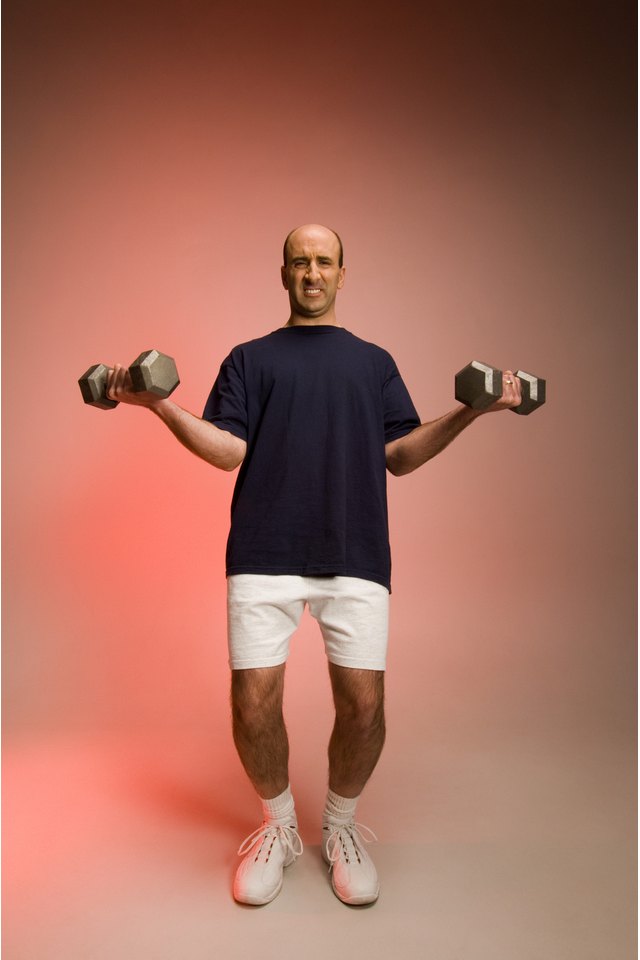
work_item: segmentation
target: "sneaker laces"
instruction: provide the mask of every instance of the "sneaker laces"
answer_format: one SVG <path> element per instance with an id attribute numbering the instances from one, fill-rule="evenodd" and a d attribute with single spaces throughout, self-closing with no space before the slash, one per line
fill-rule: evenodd
<path id="1" fill-rule="evenodd" d="M 343 853 L 348 864 L 350 860 L 349 853 L 349 842 L 353 850 L 352 858 L 360 863 L 360 855 L 357 843 L 369 843 L 379 840 L 372 829 L 361 823 L 351 821 L 343 824 L 333 824 L 334 828 L 326 842 L 327 856 L 329 860 L 331 869 Z"/>
<path id="2" fill-rule="evenodd" d="M 274 841 L 278 838 L 284 846 L 289 850 L 295 859 L 303 852 L 303 844 L 295 824 L 276 824 L 264 821 L 262 825 L 245 838 L 237 851 L 240 856 L 247 854 L 256 844 L 260 844 L 257 850 L 255 859 L 257 860 L 266 841 L 271 838 L 271 842 L 265 855 L 268 861 Z"/>

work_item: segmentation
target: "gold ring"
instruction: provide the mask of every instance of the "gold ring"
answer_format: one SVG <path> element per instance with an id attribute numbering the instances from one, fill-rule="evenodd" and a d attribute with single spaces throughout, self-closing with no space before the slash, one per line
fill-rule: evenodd
<path id="1" fill-rule="evenodd" d="M 513 382 L 514 381 L 510 379 L 506 379 L 505 382 L 508 384 L 512 384 Z"/>

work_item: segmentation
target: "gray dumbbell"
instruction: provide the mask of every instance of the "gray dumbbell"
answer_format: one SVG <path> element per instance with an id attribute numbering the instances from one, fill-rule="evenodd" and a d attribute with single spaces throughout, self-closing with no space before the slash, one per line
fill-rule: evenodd
<path id="1" fill-rule="evenodd" d="M 455 396 L 457 400 L 477 410 L 487 409 L 501 397 L 503 392 L 503 372 L 479 361 L 473 361 L 455 375 Z M 528 415 L 546 402 L 546 381 L 531 374 L 518 370 L 515 374 L 521 381 L 522 402 L 517 407 L 511 408 L 512 412 L 522 415 Z"/>
<path id="2" fill-rule="evenodd" d="M 175 361 L 170 357 L 155 350 L 149 350 L 142 353 L 129 367 L 134 392 L 148 391 L 165 398 L 173 392 L 180 382 Z M 102 409 L 112 409 L 118 405 L 118 401 L 111 400 L 106 394 L 107 377 L 110 368 L 102 364 L 95 364 L 88 369 L 78 381 L 84 402 Z"/>

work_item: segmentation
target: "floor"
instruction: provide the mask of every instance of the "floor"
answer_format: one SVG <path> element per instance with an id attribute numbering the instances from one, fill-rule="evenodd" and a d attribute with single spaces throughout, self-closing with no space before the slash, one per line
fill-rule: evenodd
<path id="1" fill-rule="evenodd" d="M 256 909 L 235 904 L 230 891 L 238 844 L 257 825 L 255 801 L 233 756 L 225 729 L 212 738 L 186 730 L 177 735 L 102 735 L 11 740 L 4 747 L 4 918 L 3 945 L 5 960 L 197 960 L 258 956 L 265 958 L 367 957 L 442 960 L 626 960 L 636 956 L 635 789 L 633 747 L 594 738 L 587 744 L 523 742 L 522 737 L 474 743 L 466 754 L 458 744 L 436 740 L 420 753 L 390 750 L 375 788 L 360 803 L 359 816 L 380 838 L 371 848 L 383 884 L 379 902 L 368 907 L 346 908 L 332 893 L 316 835 L 317 812 L 304 794 L 297 803 L 305 854 L 287 870 L 282 894 L 270 905 Z"/>

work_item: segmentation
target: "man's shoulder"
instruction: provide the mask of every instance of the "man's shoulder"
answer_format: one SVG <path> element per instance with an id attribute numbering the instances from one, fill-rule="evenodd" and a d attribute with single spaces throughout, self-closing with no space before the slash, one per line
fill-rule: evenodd
<path id="1" fill-rule="evenodd" d="M 354 347 L 362 352 L 374 358 L 385 365 L 394 364 L 393 358 L 390 352 L 384 347 L 378 344 L 358 336 L 350 332 Z"/>
<path id="2" fill-rule="evenodd" d="M 232 347 L 229 352 L 229 357 L 232 358 L 248 354 L 259 353 L 273 343 L 274 334 L 278 331 L 272 331 L 267 334 L 241 342 Z"/>

